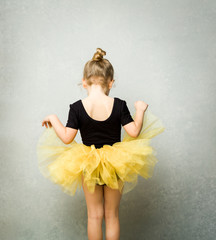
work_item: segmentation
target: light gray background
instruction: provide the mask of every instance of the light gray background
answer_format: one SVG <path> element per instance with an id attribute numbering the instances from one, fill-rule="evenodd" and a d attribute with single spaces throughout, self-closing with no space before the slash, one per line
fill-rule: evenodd
<path id="1" fill-rule="evenodd" d="M 0 240 L 50 240 L 87 239 L 87 218 L 86 205 L 83 190 L 77 192 L 73 198 L 62 192 L 60 188 L 43 177 L 37 168 L 36 143 L 43 130 L 40 123 L 47 114 L 57 114 L 62 123 L 66 123 L 70 103 L 85 97 L 87 93 L 77 84 L 81 81 L 84 64 L 92 57 L 97 47 L 104 49 L 115 70 L 115 85 L 110 94 L 126 100 L 129 108 L 133 114 L 135 101 L 142 100 L 149 104 L 149 109 L 162 120 L 166 128 L 165 132 L 153 139 L 152 144 L 157 150 L 158 161 L 153 178 L 146 180 L 139 178 L 139 183 L 133 191 L 123 196 L 120 208 L 121 240 L 166 240 L 199 239 L 212 240 L 216 238 L 216 186 L 215 146 L 216 142 L 215 84 L 216 42 L 216 1 L 204 0 L 179 1 L 175 0 L 110 1 L 34 0 L 28 1 L 0 0 L 1 14 L 0 18 L 1 30 L 1 95 L 1 158 L 0 179 L 1 183 L 0 204 Z M 75 138 L 80 143 L 80 134 Z"/>

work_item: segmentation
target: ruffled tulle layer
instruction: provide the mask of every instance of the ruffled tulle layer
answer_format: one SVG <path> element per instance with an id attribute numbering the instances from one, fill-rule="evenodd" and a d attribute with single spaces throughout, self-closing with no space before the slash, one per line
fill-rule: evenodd
<path id="1" fill-rule="evenodd" d="M 78 143 L 74 140 L 69 144 L 64 144 L 57 136 L 53 128 L 45 128 L 37 143 L 37 153 L 39 169 L 43 176 L 49 179 L 53 182 L 61 186 L 62 190 L 69 195 L 73 196 L 78 188 L 81 189 L 82 183 L 82 176 L 84 177 L 84 181 L 87 186 L 89 191 L 93 194 L 96 184 L 106 184 L 109 188 L 117 189 L 123 194 L 124 194 L 132 190 L 137 184 L 138 175 L 139 175 L 146 179 L 152 177 L 155 165 L 158 161 L 156 157 L 156 151 L 150 144 L 151 139 L 165 130 L 161 120 L 154 115 L 147 109 L 144 116 L 144 120 L 142 130 L 137 138 L 130 137 L 122 127 L 123 132 L 124 131 L 122 142 L 117 142 L 112 145 L 105 145 L 101 148 L 95 148 L 95 145 L 87 146 L 82 143 Z"/>

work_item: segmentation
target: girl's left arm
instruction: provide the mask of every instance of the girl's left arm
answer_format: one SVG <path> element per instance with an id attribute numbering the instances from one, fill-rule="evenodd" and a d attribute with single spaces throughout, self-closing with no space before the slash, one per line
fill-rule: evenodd
<path id="1" fill-rule="evenodd" d="M 45 117 L 42 123 L 42 126 L 46 125 L 45 126 L 47 129 L 49 124 L 49 127 L 53 127 L 57 135 L 62 141 L 63 143 L 67 144 L 71 143 L 74 139 L 78 131 L 77 129 L 66 127 L 63 125 L 57 116 L 58 115 L 53 114 L 51 115 L 47 115 L 49 116 Z"/>

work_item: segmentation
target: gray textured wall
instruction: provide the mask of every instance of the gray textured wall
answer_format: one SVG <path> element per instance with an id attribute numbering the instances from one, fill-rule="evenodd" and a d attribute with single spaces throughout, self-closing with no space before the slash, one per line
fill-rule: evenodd
<path id="1" fill-rule="evenodd" d="M 215 163 L 216 125 L 215 99 L 216 27 L 216 2 L 208 0 L 179 1 L 175 0 L 92 1 L 50 0 L 0 0 L 1 14 L 0 20 L 1 28 L 1 46 L 0 50 L 1 74 L 0 106 L 1 114 L 1 156 L 0 179 L 1 183 L 0 204 L 0 240 L 50 240 L 87 239 L 87 216 L 84 195 L 82 190 L 73 198 L 67 195 L 41 175 L 37 166 L 36 143 L 43 130 L 40 123 L 46 115 L 56 113 L 62 122 L 66 123 L 69 103 L 86 96 L 85 90 L 76 85 L 80 82 L 85 62 L 91 58 L 96 48 L 100 47 L 107 51 L 107 57 L 114 66 L 116 83 L 110 95 L 127 99 L 130 110 L 134 112 L 133 102 L 141 99 L 147 102 L 152 112 L 161 118 L 167 130 L 153 140 L 151 144 L 157 148 L 159 162 L 156 167 L 153 178 L 146 181 L 140 178 L 137 188 L 122 197 L 120 209 L 121 240 L 165 240 L 200 239 L 211 240 L 216 239 L 216 205 L 216 167 Z M 80 142 L 80 134 L 76 139 Z"/>

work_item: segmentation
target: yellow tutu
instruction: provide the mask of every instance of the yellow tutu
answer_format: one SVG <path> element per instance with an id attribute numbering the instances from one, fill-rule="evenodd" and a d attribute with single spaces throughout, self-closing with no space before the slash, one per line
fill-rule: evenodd
<path id="1" fill-rule="evenodd" d="M 63 191 L 64 192 L 72 196 L 75 194 L 77 187 L 81 190 L 82 182 L 82 174 L 84 177 L 84 181 L 91 193 L 93 193 L 96 184 L 106 184 L 109 188 L 118 189 L 123 194 L 127 193 L 133 189 L 137 184 L 137 177 L 139 175 L 146 179 L 152 177 L 155 164 L 158 162 L 155 149 L 150 144 L 151 139 L 165 130 L 161 120 L 154 115 L 147 109 L 144 116 L 143 126 L 138 137 L 134 138 L 129 136 L 126 131 L 122 128 L 124 132 L 122 141 L 114 143 L 113 145 L 104 145 L 100 148 L 95 148 L 95 145 L 87 146 L 82 143 L 78 143 L 74 140 L 69 144 L 64 144 L 56 134 L 53 128 L 45 128 L 37 144 L 37 153 L 39 169 L 43 176 L 50 179 L 53 182 L 61 186 Z"/>

